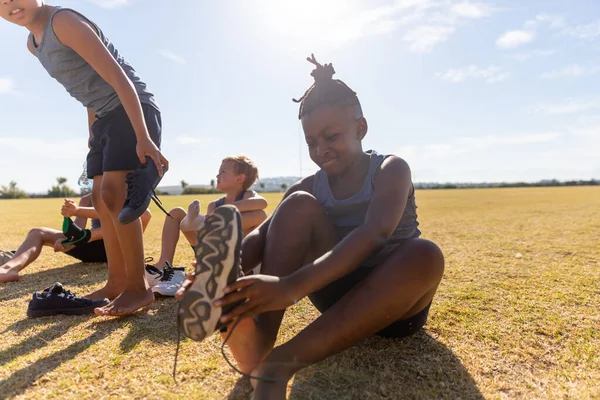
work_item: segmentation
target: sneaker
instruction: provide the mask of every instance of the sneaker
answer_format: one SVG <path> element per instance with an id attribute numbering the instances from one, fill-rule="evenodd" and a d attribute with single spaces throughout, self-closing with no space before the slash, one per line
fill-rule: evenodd
<path id="1" fill-rule="evenodd" d="M 229 284 L 234 282 L 243 274 L 241 268 L 241 250 L 242 230 L 241 215 L 235 206 L 225 205 L 216 209 L 213 213 L 206 217 L 205 223 L 198 233 L 198 244 L 195 248 L 196 265 L 194 274 L 195 278 L 193 283 L 181 298 L 178 308 L 178 327 L 189 338 L 196 341 L 201 341 L 218 329 L 224 328 L 223 324 L 219 322 L 221 315 L 229 311 L 234 305 L 222 308 L 212 306 L 214 300 L 223 297 L 223 290 Z"/>
<path id="2" fill-rule="evenodd" d="M 151 199 L 165 214 L 170 215 L 162 206 L 162 204 L 156 195 L 155 190 L 162 178 L 159 176 L 158 171 L 154 162 L 150 157 L 146 157 L 148 163 L 132 172 L 127 174 L 126 180 L 127 184 L 127 197 L 123 208 L 118 217 L 121 224 L 128 224 L 139 218 L 149 206 Z M 163 175 L 166 170 L 163 166 Z"/>
<path id="3" fill-rule="evenodd" d="M 152 291 L 156 294 L 161 296 L 174 297 L 176 292 L 184 281 L 186 277 L 185 272 L 185 268 L 181 267 L 174 267 L 167 261 L 167 266 L 162 269 L 162 276 L 156 285 L 152 287 Z"/>
<path id="4" fill-rule="evenodd" d="M 27 312 L 27 316 L 31 318 L 61 314 L 70 315 L 80 315 L 93 313 L 95 308 L 104 306 L 109 303 L 109 299 L 94 300 L 78 297 L 62 286 L 62 284 L 57 282 L 52 286 L 43 290 L 41 293 L 36 291 L 33 295 L 33 297 L 29 304 Z"/>
<path id="5" fill-rule="evenodd" d="M 150 263 L 154 261 L 152 257 L 148 257 L 144 260 L 145 264 L 145 275 L 150 287 L 151 288 L 158 284 L 162 277 L 162 271 L 160 270 Z"/>
<path id="6" fill-rule="evenodd" d="M 0 265 L 4 265 L 14 257 L 15 252 L 9 251 L 0 250 Z"/>

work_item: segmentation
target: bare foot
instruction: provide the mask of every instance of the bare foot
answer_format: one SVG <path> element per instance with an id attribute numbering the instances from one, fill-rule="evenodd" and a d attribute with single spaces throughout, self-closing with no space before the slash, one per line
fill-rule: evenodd
<path id="1" fill-rule="evenodd" d="M 83 297 L 94 300 L 101 299 L 106 299 L 113 300 L 123 292 L 125 288 L 125 281 L 121 284 L 117 284 L 107 283 L 104 287 Z"/>
<path id="2" fill-rule="evenodd" d="M 201 229 L 203 222 L 204 224 L 205 217 L 199 214 L 201 206 L 199 200 L 195 200 L 190 203 L 186 217 L 184 217 L 180 224 L 180 228 L 182 232 L 197 231 Z"/>
<path id="3" fill-rule="evenodd" d="M 19 280 L 19 277 L 18 270 L 8 267 L 4 266 L 0 268 L 0 283 L 3 283 L 17 281 Z"/>
<path id="4" fill-rule="evenodd" d="M 252 376 L 275 380 L 275 382 L 267 382 L 267 381 L 251 379 L 251 383 L 254 389 L 251 399 L 256 400 L 273 400 L 286 399 L 287 384 L 291 377 L 280 373 L 276 368 L 271 368 L 261 365 L 252 372 Z"/>
<path id="5" fill-rule="evenodd" d="M 227 340 L 227 345 L 230 349 L 237 363 L 238 367 L 243 373 L 250 374 L 268 355 L 272 349 L 272 344 L 267 341 L 253 318 L 244 318 L 238 322 L 232 332 L 231 330 L 235 322 L 229 324 L 227 332 L 221 333 L 222 340 Z M 227 338 L 231 331 L 231 337 Z"/>
<path id="6" fill-rule="evenodd" d="M 107 305 L 102 307 L 99 307 L 94 310 L 95 314 L 103 316 L 123 316 L 130 315 L 142 308 L 150 304 L 154 301 L 154 296 L 152 291 L 149 288 L 143 292 L 127 289 Z"/>

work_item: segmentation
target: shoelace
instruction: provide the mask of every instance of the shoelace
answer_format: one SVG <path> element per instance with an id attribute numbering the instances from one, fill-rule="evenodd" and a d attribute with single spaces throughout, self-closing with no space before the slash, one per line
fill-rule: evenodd
<path id="1" fill-rule="evenodd" d="M 269 383 L 283 383 L 286 381 L 279 379 L 262 377 L 250 375 L 245 373 L 241 371 L 230 361 L 225 352 L 225 346 L 229 340 L 235 329 L 244 316 L 242 313 L 238 318 L 233 324 L 232 326 L 227 329 L 228 333 L 226 337 L 223 341 L 221 345 L 221 352 L 222 356 L 230 367 L 238 373 L 243 376 L 249 379 L 253 379 L 264 382 Z M 176 375 L 176 370 L 180 346 L 181 332 L 179 328 L 180 317 L 178 312 L 177 314 L 177 340 L 175 356 L 173 370 L 173 378 L 175 383 L 177 384 Z"/>
<path id="2" fill-rule="evenodd" d="M 138 194 L 142 190 L 142 186 L 140 180 L 143 179 L 147 180 L 147 178 L 138 170 L 130 173 L 126 175 L 127 191 L 127 198 L 129 202 L 134 198 L 134 194 Z M 150 198 L 160 210 L 168 216 L 173 218 L 164 208 L 161 201 L 158 197 L 155 191 L 149 183 L 150 182 L 146 182 L 150 188 L 148 191 L 152 193 Z M 141 196 L 137 196 L 136 201 L 133 205 L 134 207 L 138 207 L 143 200 Z"/>

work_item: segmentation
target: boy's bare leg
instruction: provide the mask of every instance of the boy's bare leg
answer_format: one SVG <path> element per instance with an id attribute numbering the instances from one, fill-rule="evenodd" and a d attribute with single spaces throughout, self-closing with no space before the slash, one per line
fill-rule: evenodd
<path id="1" fill-rule="evenodd" d="M 107 298 L 111 300 L 115 298 L 124 290 L 127 278 L 123 256 L 120 243 L 115 229 L 112 217 L 102 198 L 102 193 L 103 175 L 94 177 L 92 192 L 92 201 L 97 212 L 98 212 L 101 224 L 104 244 L 107 257 L 108 275 L 108 279 L 106 285 L 101 289 L 91 293 L 85 297 L 92 299 L 100 299 Z"/>
<path id="2" fill-rule="evenodd" d="M 49 228 L 42 227 L 32 229 L 28 234 L 24 242 L 20 245 L 12 259 L 0 267 L 0 283 L 19 280 L 19 272 L 38 258 L 44 245 L 49 246 L 53 246 L 56 241 L 64 237 L 62 231 Z"/>
<path id="3" fill-rule="evenodd" d="M 107 171 L 103 176 L 101 190 L 103 202 L 111 216 L 113 225 L 117 235 L 125 267 L 126 279 L 124 290 L 110 303 L 104 307 L 96 308 L 95 313 L 99 315 L 129 315 L 154 301 L 154 296 L 146 280 L 144 272 L 144 254 L 141 222 L 139 218 L 130 224 L 123 225 L 119 222 L 118 217 L 126 200 L 126 171 Z"/>
<path id="4" fill-rule="evenodd" d="M 165 222 L 163 226 L 161 242 L 161 253 L 158 262 L 153 265 L 159 269 L 166 266 L 167 261 L 172 264 L 178 242 L 179 240 L 180 224 L 186 215 L 185 209 L 178 207 L 169 211 L 171 217 L 167 216 L 165 218 Z"/>

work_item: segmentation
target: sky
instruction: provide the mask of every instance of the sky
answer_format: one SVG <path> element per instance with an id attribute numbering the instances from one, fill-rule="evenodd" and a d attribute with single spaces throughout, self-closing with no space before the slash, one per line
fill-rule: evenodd
<path id="1" fill-rule="evenodd" d="M 301 96 L 312 82 L 310 64 L 304 60 L 313 52 L 319 62 L 334 63 L 336 75 L 357 92 L 370 128 L 362 148 L 400 156 L 410 164 L 414 182 L 483 182 L 587 179 L 600 177 L 600 2 L 594 0 L 485 1 L 415 0 L 233 0 L 214 2 L 191 0 L 168 2 L 153 0 L 65 0 L 56 4 L 77 9 L 99 25 L 154 93 L 163 116 L 163 153 L 172 165 L 160 185 L 177 185 L 183 179 L 192 184 L 206 184 L 216 175 L 221 159 L 230 154 L 244 153 L 255 161 L 262 177 L 311 175 L 317 168 L 310 160 L 297 114 L 299 106 L 290 100 Z M 45 192 L 60 175 L 74 188 L 87 153 L 87 121 L 85 109 L 45 72 L 37 60 L 26 50 L 26 29 L 1 21 L 0 26 L 0 186 L 14 180 L 27 192 Z"/>

